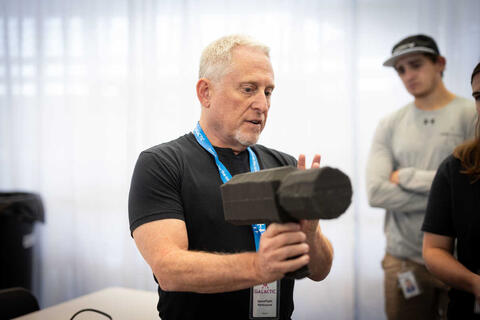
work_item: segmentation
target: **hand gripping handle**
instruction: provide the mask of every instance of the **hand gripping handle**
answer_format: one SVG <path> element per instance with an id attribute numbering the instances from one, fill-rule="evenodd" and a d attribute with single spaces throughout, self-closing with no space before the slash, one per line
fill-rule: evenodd
<path id="1" fill-rule="evenodd" d="M 285 274 L 285 278 L 290 279 L 302 279 L 310 275 L 310 271 L 309 270 L 308 265 L 306 265 L 292 272 L 289 272 Z"/>

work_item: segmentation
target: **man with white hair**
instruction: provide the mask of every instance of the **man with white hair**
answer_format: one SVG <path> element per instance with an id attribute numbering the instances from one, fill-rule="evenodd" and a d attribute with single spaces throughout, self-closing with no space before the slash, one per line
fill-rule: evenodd
<path id="1" fill-rule="evenodd" d="M 308 264 L 311 279 L 319 281 L 325 278 L 330 271 L 333 255 L 331 244 L 321 231 L 318 221 L 303 220 L 298 223 L 276 224 L 246 226 L 234 226 L 225 222 L 220 191 L 220 185 L 239 173 L 288 165 L 297 166 L 297 160 L 287 154 L 256 144 L 260 134 L 265 126 L 270 105 L 270 99 L 274 86 L 274 76 L 267 47 L 245 36 L 234 35 L 221 38 L 209 45 L 202 54 L 196 92 L 202 108 L 199 122 L 192 132 L 172 141 L 158 145 L 142 152 L 135 167 L 129 197 L 130 229 L 139 250 L 151 268 L 158 283 L 159 300 L 158 308 L 161 319 L 242 319 L 255 318 L 290 319 L 293 311 L 293 294 L 294 280 L 284 278 L 285 274 Z M 300 155 L 297 167 L 305 168 L 305 155 Z M 316 155 L 311 167 L 319 167 L 320 155 Z"/>

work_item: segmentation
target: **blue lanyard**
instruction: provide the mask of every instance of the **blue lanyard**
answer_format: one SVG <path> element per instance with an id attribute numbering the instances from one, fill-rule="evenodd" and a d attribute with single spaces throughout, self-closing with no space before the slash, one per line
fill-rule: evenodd
<path id="1" fill-rule="evenodd" d="M 213 156 L 219 172 L 222 182 L 225 183 L 229 181 L 232 177 L 226 167 L 221 163 L 215 150 L 210 142 L 206 136 L 199 123 L 198 122 L 193 132 L 193 133 L 198 143 L 207 151 Z M 257 252 L 259 247 L 260 238 L 266 228 L 265 224 L 253 224 L 252 227 L 254 235 L 255 245 Z M 259 164 L 256 155 L 250 147 L 246 147 L 249 153 L 250 167 L 251 172 L 255 172 L 260 170 Z"/>

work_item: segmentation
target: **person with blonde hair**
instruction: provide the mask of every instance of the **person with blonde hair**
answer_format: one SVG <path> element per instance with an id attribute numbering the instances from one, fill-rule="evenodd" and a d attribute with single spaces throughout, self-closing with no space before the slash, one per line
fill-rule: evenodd
<path id="1" fill-rule="evenodd" d="M 472 94 L 476 102 L 477 118 L 476 135 L 474 139 L 462 144 L 455 149 L 452 155 L 448 156 L 439 167 L 432 185 L 425 218 L 422 229 L 424 233 L 423 254 L 427 268 L 437 277 L 452 287 L 449 293 L 448 319 L 458 319 L 467 320 L 480 319 L 480 190 L 480 122 L 478 118 L 480 114 L 480 62 L 475 68 L 471 76 Z"/>

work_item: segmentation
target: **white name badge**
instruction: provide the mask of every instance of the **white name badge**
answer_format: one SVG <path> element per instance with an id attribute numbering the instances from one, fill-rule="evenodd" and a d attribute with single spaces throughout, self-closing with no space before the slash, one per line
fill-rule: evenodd
<path id="1" fill-rule="evenodd" d="M 255 286 L 250 289 L 250 319 L 279 319 L 280 293 L 280 281 L 275 281 L 271 283 L 267 283 Z"/>
<path id="2" fill-rule="evenodd" d="M 421 294 L 421 290 L 419 288 L 415 277 L 412 271 L 408 271 L 406 272 L 400 273 L 397 275 L 400 286 L 403 292 L 405 298 L 408 299 L 416 296 Z"/>

